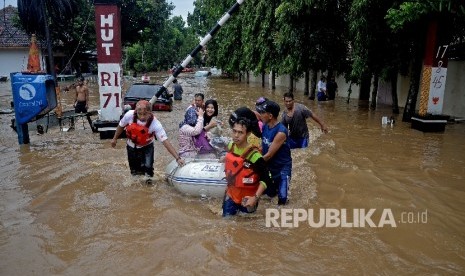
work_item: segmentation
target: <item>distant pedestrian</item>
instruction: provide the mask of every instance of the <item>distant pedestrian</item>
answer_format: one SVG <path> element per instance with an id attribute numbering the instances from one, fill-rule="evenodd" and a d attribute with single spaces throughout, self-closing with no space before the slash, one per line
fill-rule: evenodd
<path id="1" fill-rule="evenodd" d="M 335 80 L 335 77 L 333 76 L 331 76 L 331 78 L 326 85 L 327 89 L 328 100 L 334 100 L 337 92 L 338 90 L 338 86 Z"/>
<path id="2" fill-rule="evenodd" d="M 323 75 L 322 75 L 319 82 L 318 81 L 317 88 L 317 97 L 318 101 L 326 101 L 327 99 L 327 92 L 326 81 L 326 77 Z"/>
<path id="3" fill-rule="evenodd" d="M 141 76 L 141 81 L 145 83 L 149 83 L 150 82 L 150 78 L 147 73 L 144 73 L 142 77 Z"/>
<path id="4" fill-rule="evenodd" d="M 181 85 L 178 83 L 177 79 L 174 79 L 173 82 L 173 87 L 174 93 L 173 91 L 174 96 L 174 100 L 182 100 L 183 89 Z"/>

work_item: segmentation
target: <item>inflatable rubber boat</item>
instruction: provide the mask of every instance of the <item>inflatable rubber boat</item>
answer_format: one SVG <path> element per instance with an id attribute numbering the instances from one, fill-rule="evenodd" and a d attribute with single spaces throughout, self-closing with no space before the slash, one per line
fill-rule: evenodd
<path id="1" fill-rule="evenodd" d="M 206 197 L 223 198 L 227 184 L 224 171 L 224 163 L 218 161 L 218 159 L 186 159 L 186 164 L 180 168 L 175 160 L 168 164 L 165 171 L 167 182 L 172 185 L 180 192 L 187 195 L 194 196 Z"/>

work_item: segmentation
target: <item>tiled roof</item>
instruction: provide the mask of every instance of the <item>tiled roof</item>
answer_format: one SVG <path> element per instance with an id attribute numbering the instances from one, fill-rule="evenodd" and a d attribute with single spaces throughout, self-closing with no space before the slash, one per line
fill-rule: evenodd
<path id="1" fill-rule="evenodd" d="M 0 48 L 8 48 L 29 47 L 30 43 L 30 37 L 22 30 L 14 26 L 13 20 L 17 15 L 18 12 L 16 7 L 10 6 L 0 10 Z"/>

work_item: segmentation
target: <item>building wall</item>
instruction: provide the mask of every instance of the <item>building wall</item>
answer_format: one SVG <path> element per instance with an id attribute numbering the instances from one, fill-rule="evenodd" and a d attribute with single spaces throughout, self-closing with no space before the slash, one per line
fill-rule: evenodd
<path id="1" fill-rule="evenodd" d="M 28 56 L 29 52 L 29 48 L 18 48 L 14 49 L 2 48 L 0 50 L 0 75 L 5 75 L 9 76 L 11 72 L 19 72 L 23 71 L 27 69 Z M 42 69 L 44 69 L 43 63 L 41 62 Z M 42 56 L 41 59 L 42 61 Z"/>
<path id="2" fill-rule="evenodd" d="M 452 61 L 448 61 L 448 67 L 444 98 L 443 114 L 460 117 L 465 117 L 465 62 Z"/>
<path id="3" fill-rule="evenodd" d="M 406 103 L 407 98 L 410 85 L 410 78 L 398 75 L 397 85 L 397 89 L 398 103 L 399 107 L 404 107 Z M 377 103 L 378 104 L 388 105 L 392 105 L 392 100 L 391 85 L 390 83 L 380 79 L 378 88 Z"/>
<path id="4" fill-rule="evenodd" d="M 458 117 L 465 117 L 465 61 L 453 61 L 449 60 L 445 90 L 444 95 L 444 99 L 443 114 Z M 405 106 L 408 94 L 410 83 L 410 78 L 401 76 L 399 75 L 397 84 L 398 102 L 399 107 L 402 108 Z M 382 80 L 380 80 L 378 91 L 377 102 L 378 104 L 387 105 L 392 105 L 392 99 L 390 83 L 387 83 Z M 338 85 L 338 97 L 348 98 L 348 92 L 350 84 L 346 82 L 343 76 L 340 76 L 335 79 Z M 289 87 L 289 78 L 287 75 L 277 76 L 275 82 L 276 86 Z M 360 87 L 354 84 L 351 87 L 350 99 L 358 99 Z M 295 87 L 296 91 L 303 91 L 305 86 L 303 78 L 295 81 Z M 254 76 L 250 73 L 250 82 L 257 82 L 261 83 L 261 76 Z M 266 76 L 265 80 L 270 87 L 271 85 L 271 74 Z M 418 110 L 419 98 L 420 95 L 418 95 L 416 111 Z M 321 74 L 319 73 L 316 80 L 319 80 Z"/>
<path id="5" fill-rule="evenodd" d="M 346 83 L 343 77 L 341 76 L 335 79 L 338 85 L 338 97 L 342 97 L 347 98 L 348 96 L 349 83 Z M 276 86 L 287 87 L 289 86 L 289 75 L 281 75 L 276 77 L 275 82 Z M 294 81 L 294 86 L 296 91 L 303 91 L 305 86 L 304 78 L 302 78 Z M 354 84 L 353 84 L 351 88 L 352 90 L 350 98 L 358 99 L 359 95 L 359 86 Z M 257 82 L 261 83 L 261 75 L 253 76 L 253 74 L 250 74 L 250 82 Z M 267 85 L 271 86 L 271 74 L 265 76 L 265 81 Z M 317 81 L 320 79 L 321 73 L 317 74 Z"/>

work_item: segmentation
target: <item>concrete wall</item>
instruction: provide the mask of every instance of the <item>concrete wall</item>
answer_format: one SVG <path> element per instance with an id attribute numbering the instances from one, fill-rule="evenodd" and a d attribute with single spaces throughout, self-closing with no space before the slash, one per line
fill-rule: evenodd
<path id="1" fill-rule="evenodd" d="M 465 62 L 461 61 L 448 61 L 447 77 L 445 86 L 443 111 L 442 114 L 458 117 L 465 117 Z M 410 83 L 410 77 L 403 77 L 399 76 L 397 87 L 398 93 L 398 102 L 400 107 L 404 107 L 406 102 Z M 392 104 L 392 99 L 390 85 L 391 84 L 380 81 L 378 93 L 378 103 L 390 105 Z M 420 95 L 418 95 L 416 110 L 418 109 Z"/>
<path id="2" fill-rule="evenodd" d="M 443 114 L 458 117 L 465 117 L 465 61 L 448 61 L 448 67 L 444 98 Z M 410 84 L 410 78 L 401 76 L 399 75 L 397 84 L 398 102 L 399 107 L 404 108 L 406 101 Z M 380 80 L 378 91 L 377 102 L 378 104 L 387 105 L 392 105 L 392 100 L 390 83 L 387 83 L 382 80 Z M 346 83 L 343 76 L 340 76 L 335 79 L 338 85 L 338 93 L 337 97 L 347 98 L 348 96 L 349 83 Z M 275 82 L 276 86 L 289 87 L 289 78 L 287 75 L 277 76 Z M 350 99 L 358 99 L 360 89 L 358 85 L 352 85 Z M 296 91 L 304 91 L 304 78 L 295 81 L 295 87 Z M 261 76 L 254 76 L 251 73 L 250 78 L 250 82 L 256 82 L 261 83 Z M 268 85 L 271 86 L 271 73 L 270 75 L 266 75 L 265 80 Z M 416 111 L 418 110 L 419 96 L 421 95 L 418 95 Z M 319 73 L 316 80 L 319 80 L 321 73 Z"/>
<path id="3" fill-rule="evenodd" d="M 338 85 L 338 97 L 342 97 L 347 98 L 348 95 L 349 83 L 346 83 L 344 78 L 341 76 L 335 79 Z M 281 75 L 276 77 L 275 82 L 276 86 L 287 87 L 289 86 L 289 75 Z M 294 80 L 294 86 L 297 91 L 303 91 L 305 86 L 304 78 L 300 78 L 302 79 Z M 359 95 L 359 86 L 354 84 L 352 86 L 351 98 L 358 99 Z M 261 75 L 255 77 L 251 73 L 250 78 L 250 82 L 257 82 L 261 83 Z M 271 74 L 265 76 L 265 82 L 271 87 Z M 317 81 L 320 79 L 321 73 L 317 73 Z"/>
<path id="4" fill-rule="evenodd" d="M 18 48 L 14 49 L 2 48 L 0 51 L 0 75 L 5 75 L 9 76 L 11 72 L 20 72 L 26 70 L 27 66 L 29 50 L 28 48 Z M 44 69 L 43 63 L 41 63 L 42 69 Z M 42 55 L 41 58 L 42 61 Z"/>
<path id="5" fill-rule="evenodd" d="M 444 98 L 443 114 L 455 116 L 460 117 L 465 117 L 465 62 L 452 61 L 448 61 L 448 67 Z"/>
<path id="6" fill-rule="evenodd" d="M 399 107 L 404 107 L 406 103 L 408 92 L 410 85 L 410 78 L 399 75 L 398 77 L 397 84 L 398 103 Z M 378 89 L 377 104 L 392 105 L 392 101 L 391 84 L 380 79 Z"/>

